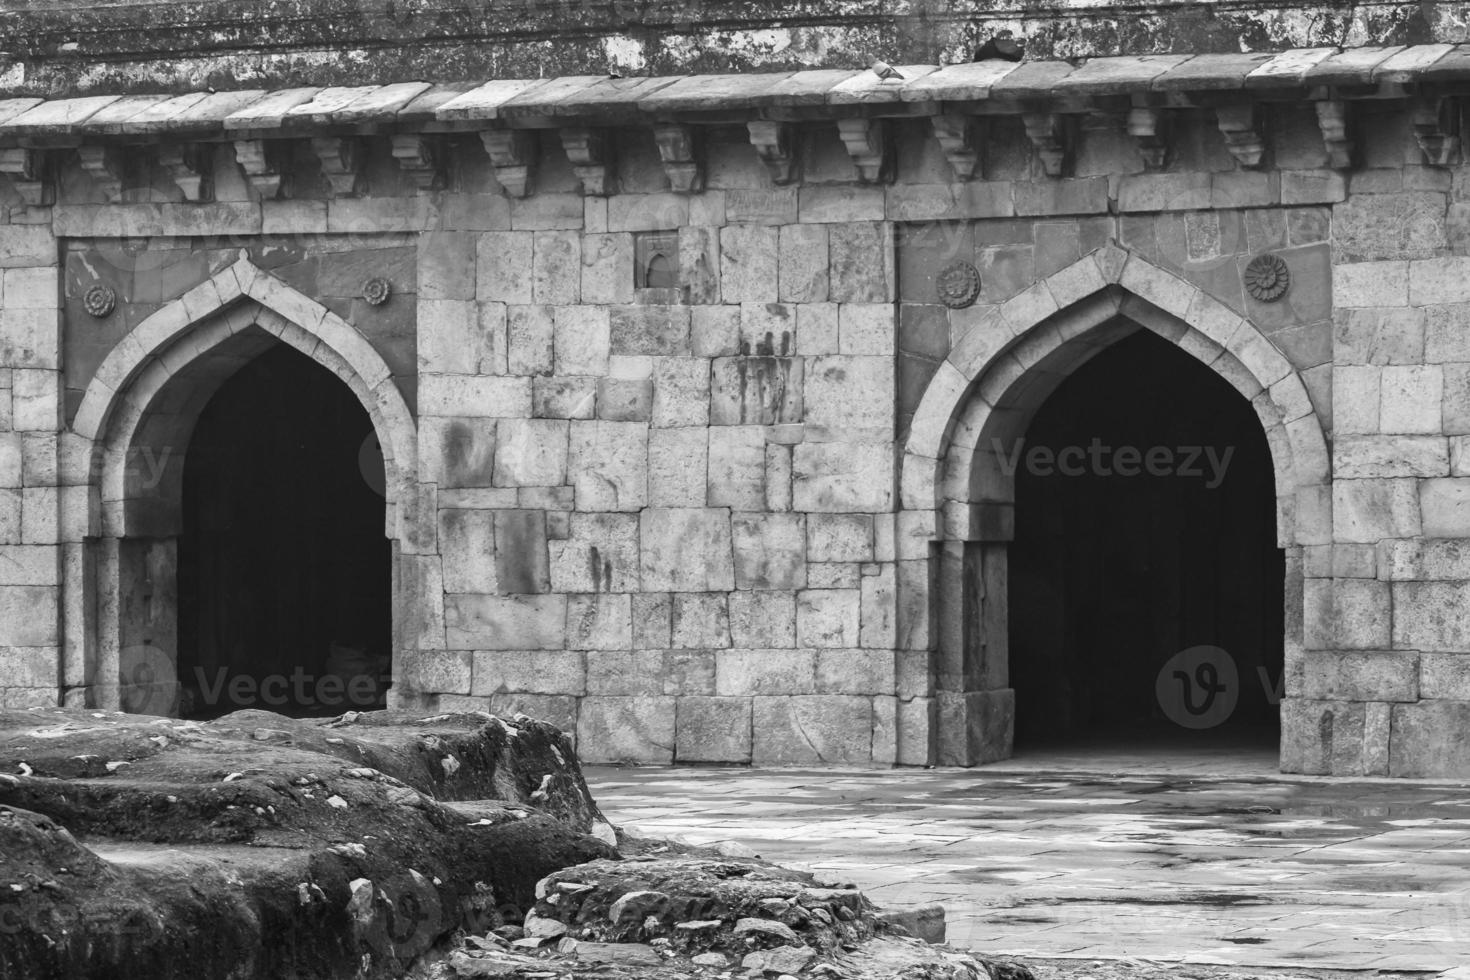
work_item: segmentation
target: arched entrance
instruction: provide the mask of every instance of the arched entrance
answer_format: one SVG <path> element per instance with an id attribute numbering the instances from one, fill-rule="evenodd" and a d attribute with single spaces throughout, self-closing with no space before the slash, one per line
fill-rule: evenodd
<path id="1" fill-rule="evenodd" d="M 1152 332 L 1139 328 L 1071 372 L 1038 408 L 1020 445 L 1007 448 L 1016 464 L 1015 534 L 1009 548 L 1009 665 L 1016 706 L 1015 749 L 1138 751 L 1261 746 L 1279 739 L 1278 690 L 1284 668 L 1283 555 L 1276 543 L 1274 482 L 1269 447 L 1252 407 L 1224 379 Z"/>
<path id="2" fill-rule="evenodd" d="M 179 670 L 182 716 L 210 717 L 243 707 L 260 707 L 289 714 L 324 715 L 380 707 L 390 678 L 391 626 L 391 545 L 383 533 L 383 461 L 369 416 L 344 384 L 320 365 L 285 344 L 275 344 L 223 382 L 198 416 L 184 464 L 179 562 Z"/>
<path id="3" fill-rule="evenodd" d="M 62 533 L 79 548 L 63 579 L 66 624 L 67 673 L 85 685 L 88 704 L 146 713 L 214 713 L 244 704 L 302 713 L 325 708 L 294 695 L 290 673 L 279 705 L 264 700 L 263 676 L 279 676 L 277 658 L 290 656 L 305 674 L 335 665 L 347 673 L 377 673 L 379 664 L 399 647 L 400 611 L 407 605 L 399 569 L 405 542 L 423 538 L 414 534 L 413 469 L 416 456 L 414 422 L 382 358 L 350 324 L 242 259 L 143 321 L 113 349 L 94 375 L 73 421 L 74 459 L 89 464 L 67 471 L 68 493 L 88 506 L 67 508 Z M 351 514 L 352 537 L 371 565 L 362 578 L 311 590 L 318 625 L 260 633 L 228 656 L 251 663 L 242 682 L 217 692 L 225 704 L 201 705 L 197 693 L 182 705 L 180 680 L 197 688 L 197 680 L 181 676 L 180 666 L 218 665 L 219 650 L 199 638 L 221 630 L 221 609 L 232 633 L 254 613 L 238 608 L 230 579 L 198 547 L 223 540 L 209 513 L 196 507 L 191 527 L 186 520 L 186 473 L 199 480 L 222 479 L 221 465 L 240 479 L 275 479 L 229 519 L 270 498 L 288 498 L 293 465 L 277 466 L 283 450 L 227 432 L 233 413 L 254 398 L 290 400 L 298 395 L 339 419 L 323 425 L 321 449 L 336 459 L 328 485 L 292 502 L 308 517 L 330 509 L 321 497 L 355 481 L 355 500 L 332 519 Z M 342 536 L 315 528 L 313 542 L 297 542 L 321 556 L 307 561 L 301 548 L 274 556 L 276 582 L 270 583 L 278 621 L 304 623 L 306 616 L 281 611 L 301 599 L 288 594 L 296 571 L 319 582 L 331 578 Z M 210 451 L 224 440 L 277 459 L 221 461 Z M 376 606 L 376 622 L 371 616 L 349 635 L 347 610 Z M 261 376 L 285 370 L 303 391 L 290 392 Z M 280 442 L 289 426 L 268 424 L 258 436 Z M 199 588 L 209 589 L 220 608 L 201 609 Z M 369 646 L 360 653 L 340 651 L 329 665 L 333 639 L 341 647 Z M 270 558 L 263 552 L 246 565 L 261 575 Z M 256 643 L 292 647 L 298 652 L 247 650 Z M 278 515 L 276 523 L 306 527 L 300 515 Z M 374 449 L 359 460 L 368 430 Z M 332 632 L 324 650 L 315 630 Z M 297 439 L 313 426 L 298 423 Z M 182 642 L 195 645 L 182 659 Z"/>
<path id="4" fill-rule="evenodd" d="M 915 645 L 902 656 L 929 656 L 936 736 L 932 757 L 944 765 L 971 765 L 1006 758 L 1013 752 L 1017 693 L 1012 685 L 1011 572 L 1018 506 L 1016 469 L 1004 449 L 1020 443 L 1052 393 L 1090 361 L 1142 328 L 1204 366 L 1248 403 L 1269 451 L 1274 487 L 1274 543 L 1282 552 L 1284 587 L 1281 618 L 1286 697 L 1290 698 L 1293 665 L 1302 663 L 1303 547 L 1332 541 L 1327 444 L 1305 387 L 1289 361 L 1246 319 L 1188 282 L 1111 244 L 1029 288 L 969 326 L 934 375 L 914 416 L 903 459 L 901 533 L 906 537 L 930 536 L 927 574 L 909 574 L 900 580 L 900 608 L 920 611 L 922 627 L 905 631 Z M 1132 383 L 1132 371 L 1112 376 L 1118 388 Z M 1193 677 L 1200 664 L 1176 665 Z"/>

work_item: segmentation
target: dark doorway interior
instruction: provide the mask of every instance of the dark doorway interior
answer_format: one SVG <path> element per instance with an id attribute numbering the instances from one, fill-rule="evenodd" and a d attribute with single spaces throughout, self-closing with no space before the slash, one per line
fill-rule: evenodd
<path id="1" fill-rule="evenodd" d="M 202 410 L 188 449 L 184 479 L 184 531 L 179 546 L 181 714 L 208 718 L 246 707 L 264 708 L 295 716 L 326 715 L 381 706 L 391 647 L 391 544 L 384 534 L 383 463 L 370 418 L 346 384 L 315 362 L 282 343 L 257 357 L 225 382 Z"/>
<path id="2" fill-rule="evenodd" d="M 1226 381 L 1172 344 L 1141 329 L 1084 363 L 1055 390 L 1031 421 L 1016 482 L 1016 534 L 1009 552 L 1009 673 L 1016 695 L 1017 748 L 1131 743 L 1162 748 L 1274 742 L 1279 735 L 1276 688 L 1282 678 L 1284 558 L 1276 543 L 1273 470 L 1265 436 L 1252 407 Z"/>

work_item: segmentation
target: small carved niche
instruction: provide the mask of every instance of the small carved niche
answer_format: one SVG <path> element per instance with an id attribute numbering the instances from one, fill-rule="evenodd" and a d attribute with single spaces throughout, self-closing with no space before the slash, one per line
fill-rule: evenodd
<path id="1" fill-rule="evenodd" d="M 679 237 L 677 231 L 648 231 L 635 234 L 634 243 L 634 286 L 638 289 L 676 289 L 679 285 Z"/>

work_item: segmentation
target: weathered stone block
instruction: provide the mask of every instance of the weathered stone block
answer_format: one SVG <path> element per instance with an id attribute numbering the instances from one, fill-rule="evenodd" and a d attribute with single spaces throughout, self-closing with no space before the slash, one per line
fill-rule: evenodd
<path id="1" fill-rule="evenodd" d="M 872 757 L 873 715 L 871 699 L 867 697 L 836 695 L 757 697 L 753 700 L 753 742 L 752 762 L 757 765 L 829 764 L 857 764 L 870 762 Z"/>
<path id="2" fill-rule="evenodd" d="M 837 354 L 840 347 L 839 314 L 840 304 L 831 303 L 801 305 L 797 307 L 797 328 L 796 353 L 804 355 Z"/>
<path id="3" fill-rule="evenodd" d="M 679 697 L 677 704 L 676 732 L 677 736 L 677 762 L 717 762 L 743 764 L 750 762 L 752 739 L 752 706 L 750 698 L 694 697 Z"/>
<path id="4" fill-rule="evenodd" d="M 726 225 L 720 233 L 721 283 L 722 297 L 726 303 L 757 302 L 774 302 L 778 300 L 778 232 L 776 228 L 756 225 Z"/>
<path id="5" fill-rule="evenodd" d="M 557 375 L 604 375 L 608 373 L 611 340 L 609 313 L 604 307 L 566 305 L 557 307 L 553 312 L 554 332 L 554 370 Z"/>
<path id="6" fill-rule="evenodd" d="M 1375 543 L 1384 538 L 1401 538 L 1418 536 L 1421 530 L 1417 481 L 1410 479 L 1338 480 L 1333 482 L 1333 505 L 1332 512 L 1334 537 L 1341 542 Z"/>
<path id="7" fill-rule="evenodd" d="M 1455 653 L 1427 653 L 1419 655 L 1419 696 L 1424 699 L 1437 699 L 1470 701 L 1470 654 L 1459 652 Z"/>
<path id="8" fill-rule="evenodd" d="M 53 646 L 40 646 L 34 647 L 13 646 L 0 648 L 0 676 L 5 678 L 7 687 L 56 690 L 61 678 L 59 649 Z"/>
<path id="9" fill-rule="evenodd" d="M 538 231 L 533 236 L 532 286 L 532 302 L 562 306 L 580 303 L 581 256 L 580 235 L 572 231 Z"/>
<path id="10" fill-rule="evenodd" d="M 736 647 L 773 649 L 794 647 L 796 642 L 796 610 L 794 593 L 789 591 L 737 591 L 729 594 L 728 611 L 732 644 Z"/>
<path id="11" fill-rule="evenodd" d="M 845 303 L 839 305 L 839 349 L 842 354 L 855 355 L 877 355 L 891 358 L 896 353 L 896 331 L 894 317 L 894 305 L 887 303 L 877 304 Z"/>
<path id="12" fill-rule="evenodd" d="M 1390 647 L 1391 603 L 1387 583 L 1369 579 L 1341 579 L 1337 580 L 1308 580 L 1305 584 L 1305 601 L 1308 612 L 1305 624 L 1304 645 L 1309 649 L 1386 649 Z"/>
<path id="13" fill-rule="evenodd" d="M 1381 383 L 1380 431 L 1387 433 L 1438 433 L 1441 429 L 1441 404 L 1443 389 L 1442 370 L 1436 366 L 1409 367 L 1403 366 L 1391 366 L 1382 368 Z"/>
<path id="14" fill-rule="evenodd" d="M 553 650 L 562 648 L 565 619 L 566 597 L 559 595 L 509 596 L 473 595 L 447 595 L 445 601 L 446 641 L 448 648 L 497 651 L 518 650 Z M 560 690 L 545 693 L 567 693 Z"/>
<path id="15" fill-rule="evenodd" d="M 532 260 L 533 254 L 533 235 L 528 232 L 487 232 L 478 236 L 477 249 L 475 298 L 511 304 L 526 304 L 532 302 L 533 292 Z"/>
<path id="16" fill-rule="evenodd" d="M 889 444 L 803 443 L 794 447 L 793 470 L 793 506 L 797 511 L 818 512 L 883 512 L 891 509 L 894 495 L 894 461 L 892 448 Z"/>
<path id="17" fill-rule="evenodd" d="M 568 422 L 542 419 L 508 419 L 498 422 L 495 456 L 495 483 L 499 486 L 550 486 L 566 483 Z"/>
<path id="18" fill-rule="evenodd" d="M 604 420 L 647 423 L 651 419 L 653 403 L 653 382 L 648 379 L 637 380 L 616 378 L 602 378 L 597 380 L 597 417 Z"/>
<path id="19" fill-rule="evenodd" d="M 856 222 L 829 226 L 830 299 L 843 302 L 874 303 L 892 302 L 895 297 L 894 253 L 891 235 L 883 224 Z"/>
<path id="20" fill-rule="evenodd" d="M 672 597 L 671 636 L 670 647 L 686 649 L 709 649 L 726 648 L 732 645 L 725 593 L 674 593 Z"/>
<path id="21" fill-rule="evenodd" d="M 798 514 L 762 514 L 733 514 L 731 522 L 733 540 L 735 585 L 739 589 L 766 590 L 770 589 L 787 590 L 801 588 L 806 585 L 806 565 L 805 516 Z"/>
<path id="22" fill-rule="evenodd" d="M 825 302 L 828 297 L 828 234 L 825 225 L 788 225 L 780 229 L 779 244 L 778 296 L 782 302 L 797 303 L 812 303 Z"/>
<path id="23" fill-rule="evenodd" d="M 593 593 L 568 596 L 567 607 L 566 642 L 569 648 L 587 650 L 626 650 L 632 648 L 631 596 L 621 593 Z M 590 687 L 594 692 L 607 693 L 596 687 Z"/>
<path id="24" fill-rule="evenodd" d="M 585 234 L 582 239 L 581 301 L 587 304 L 607 304 L 632 303 L 634 293 L 634 254 L 633 235 L 626 233 Z"/>
<path id="25" fill-rule="evenodd" d="M 1393 705 L 1389 774 L 1395 777 L 1436 777 L 1462 778 L 1470 775 L 1470 701 L 1444 700 Z"/>
<path id="26" fill-rule="evenodd" d="M 807 551 L 809 560 L 816 562 L 864 562 L 873 560 L 874 518 L 867 514 L 811 514 L 807 521 Z"/>
<path id="27" fill-rule="evenodd" d="M 936 756 L 940 765 L 975 765 L 1010 757 L 1012 753 L 1015 705 L 1014 690 L 1003 689 L 961 693 L 939 691 Z"/>
<path id="28" fill-rule="evenodd" d="M 1338 261 L 1410 259 L 1426 258 L 1440 253 L 1446 246 L 1446 203 L 1444 194 L 1428 192 L 1364 195 L 1355 196 L 1334 209 L 1333 232 L 1334 255 Z"/>
<path id="29" fill-rule="evenodd" d="M 690 354 L 690 307 L 657 305 L 614 306 L 610 312 L 611 352 L 618 355 L 653 355 L 676 356 Z"/>
<path id="30" fill-rule="evenodd" d="M 549 542 L 551 589 L 558 593 L 631 592 L 638 588 L 639 562 L 638 517 L 634 514 L 608 513 L 598 514 L 574 513 L 569 517 L 567 538 Z"/>
<path id="31" fill-rule="evenodd" d="M 59 278 L 57 268 L 48 265 L 44 267 L 5 269 L 3 276 L 3 292 L 5 308 L 9 310 L 27 309 L 54 310 L 60 306 Z"/>
<path id="32" fill-rule="evenodd" d="M 1380 542 L 1377 549 L 1377 561 L 1378 577 L 1388 580 L 1470 580 L 1470 542 L 1462 539 L 1416 539 Z"/>
<path id="33" fill-rule="evenodd" d="M 450 509 L 440 511 L 438 516 L 440 548 L 444 559 L 444 588 L 450 593 L 499 593 L 495 562 L 494 511 Z"/>
<path id="34" fill-rule="evenodd" d="M 708 431 L 708 472 L 707 503 L 711 506 L 729 507 L 737 511 L 762 511 L 765 506 L 765 432 L 760 426 L 712 426 Z"/>
<path id="35" fill-rule="evenodd" d="M 1281 767 L 1284 772 L 1318 775 L 1361 775 L 1364 770 L 1364 706 L 1363 702 L 1323 701 L 1289 698 L 1282 702 L 1282 752 Z"/>
<path id="36" fill-rule="evenodd" d="M 670 594 L 642 592 L 634 594 L 632 600 L 633 640 L 635 649 L 654 650 L 667 648 L 670 644 L 671 632 L 672 598 Z"/>
<path id="37" fill-rule="evenodd" d="M 1304 657 L 1301 696 L 1315 700 L 1358 701 L 1413 701 L 1418 699 L 1419 654 L 1412 652 L 1361 652 L 1307 651 Z"/>
<path id="38" fill-rule="evenodd" d="M 568 480 L 575 488 L 578 509 L 584 511 L 635 511 L 647 506 L 647 460 L 648 428 L 645 423 L 600 421 L 580 422 L 571 423 L 568 454 Z"/>
<path id="39" fill-rule="evenodd" d="M 1338 479 L 1389 478 L 1400 477 L 1439 477 L 1448 475 L 1450 466 L 1448 444 L 1445 438 L 1437 436 L 1387 435 L 1355 435 L 1342 433 L 1333 441 L 1333 472 Z"/>
<path id="40" fill-rule="evenodd" d="M 651 231 L 680 228 L 688 223 L 689 209 L 689 197 L 678 193 L 654 193 L 650 194 L 619 194 L 608 198 L 608 231 Z"/>
<path id="41" fill-rule="evenodd" d="M 800 422 L 803 414 L 803 361 L 799 358 L 757 356 L 752 357 L 716 358 L 713 363 L 710 396 L 710 422 L 714 425 L 758 424 L 765 425 Z"/>
<path id="42" fill-rule="evenodd" d="M 580 702 L 578 721 L 578 755 L 585 763 L 635 762 L 668 764 L 673 761 L 675 722 L 675 698 L 659 696 L 632 697 L 588 696 Z"/>
<path id="43" fill-rule="evenodd" d="M 548 651 L 476 651 L 473 656 L 473 676 L 472 693 L 481 697 L 504 693 L 527 693 L 581 695 L 585 692 L 585 655 L 580 652 Z"/>
<path id="44" fill-rule="evenodd" d="M 472 420 L 424 418 L 420 422 L 421 457 L 424 461 L 423 478 L 444 488 L 487 487 L 492 486 L 496 443 L 496 423 L 490 420 Z M 0 486 L 5 478 L 0 474 Z"/>
<path id="45" fill-rule="evenodd" d="M 860 644 L 863 648 L 893 649 L 897 641 L 897 600 L 896 569 L 892 563 L 886 563 L 879 566 L 864 566 L 864 573 L 861 580 L 861 611 Z"/>
<path id="46" fill-rule="evenodd" d="M 821 649 L 816 652 L 816 690 L 820 693 L 876 695 L 893 695 L 896 686 L 895 657 L 893 650 Z"/>
<path id="47" fill-rule="evenodd" d="M 60 362 L 60 334 L 57 311 L 54 306 L 49 309 L 28 308 L 0 309 L 0 367 L 57 369 Z M 8 270 L 12 274 L 21 270 Z"/>
<path id="48" fill-rule="evenodd" d="M 635 649 L 631 650 L 598 650 L 587 653 L 587 689 L 601 695 L 619 696 L 663 695 L 663 651 Z"/>
<path id="49" fill-rule="evenodd" d="M 421 376 L 419 382 L 419 408 L 422 413 L 430 416 L 480 418 L 525 418 L 531 415 L 531 379 L 521 378 L 429 374 Z"/>
<path id="50" fill-rule="evenodd" d="M 590 419 L 594 417 L 597 401 L 598 379 L 590 377 L 557 378 L 549 377 L 532 378 L 532 415 L 539 419 Z"/>
<path id="51" fill-rule="evenodd" d="M 546 513 L 541 510 L 498 509 L 494 513 L 494 533 L 496 576 L 499 591 L 512 594 L 531 594 L 549 592 L 549 564 Z"/>
<path id="52" fill-rule="evenodd" d="M 803 647 L 840 647 L 849 648 L 858 646 L 860 623 L 860 592 L 855 589 L 806 589 L 797 594 L 797 623 L 798 643 Z"/>
<path id="53" fill-rule="evenodd" d="M 714 357 L 734 355 L 738 352 L 740 339 L 740 310 L 738 306 L 693 306 L 691 310 L 691 352 L 698 357 Z"/>
<path id="54" fill-rule="evenodd" d="M 716 651 L 706 650 L 672 649 L 663 652 L 663 693 L 673 695 L 713 696 L 716 692 L 715 678 L 716 674 Z"/>
<path id="55" fill-rule="evenodd" d="M 1424 349 L 1424 312 L 1412 309 L 1340 309 L 1334 312 L 1333 356 L 1337 364 L 1416 364 L 1422 362 Z"/>
<path id="56" fill-rule="evenodd" d="M 759 650 L 735 650 L 715 651 L 716 693 L 721 696 L 807 694 L 815 692 L 815 651 L 799 649 Z"/>
<path id="57" fill-rule="evenodd" d="M 810 358 L 805 374 L 803 392 L 804 418 L 809 424 L 843 427 L 881 428 L 894 425 L 894 362 L 892 357 L 831 355 Z"/>
<path id="58" fill-rule="evenodd" d="M 685 302 L 694 305 L 719 303 L 721 299 L 720 278 L 720 251 L 718 230 L 714 228 L 686 226 L 679 230 L 679 282 L 685 293 Z"/>
<path id="59" fill-rule="evenodd" d="M 551 374 L 554 366 L 554 324 L 552 308 L 547 306 L 515 305 L 507 308 L 507 370 L 509 374 L 525 376 Z"/>
<path id="60" fill-rule="evenodd" d="M 653 361 L 653 399 L 651 421 L 655 427 L 704 426 L 709 422 L 710 367 L 708 362 L 700 358 L 656 357 Z"/>
<path id="61" fill-rule="evenodd" d="M 724 509 L 647 508 L 641 512 L 639 526 L 641 580 L 644 591 L 665 592 L 729 591 L 735 588 L 729 511 Z"/>
<path id="62" fill-rule="evenodd" d="M 1470 597 L 1470 582 L 1392 582 L 1393 607 L 1392 646 L 1396 649 L 1450 652 L 1470 651 L 1470 624 L 1462 614 Z"/>
<path id="63" fill-rule="evenodd" d="M 1470 537 L 1470 479 L 1464 478 L 1425 479 L 1419 484 L 1422 519 L 1422 534 L 1430 538 Z"/>
<path id="64" fill-rule="evenodd" d="M 472 653 L 467 651 L 405 650 L 395 657 L 395 681 L 415 691 L 466 695 L 470 693 L 472 674 Z M 3 664 L 3 652 L 0 652 L 0 664 Z"/>
<path id="65" fill-rule="evenodd" d="M 648 476 L 650 505 L 657 507 L 702 507 L 706 504 L 708 434 L 703 427 L 655 429 L 649 430 Z"/>

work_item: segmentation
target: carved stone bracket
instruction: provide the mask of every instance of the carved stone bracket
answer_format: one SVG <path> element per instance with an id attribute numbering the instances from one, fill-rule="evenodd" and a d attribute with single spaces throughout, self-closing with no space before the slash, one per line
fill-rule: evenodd
<path id="1" fill-rule="evenodd" d="M 891 179 L 891 167 L 892 153 L 886 120 L 860 117 L 838 119 L 839 134 L 863 181 L 869 183 L 885 182 Z"/>
<path id="2" fill-rule="evenodd" d="M 1353 145 L 1349 133 L 1350 124 L 1348 104 L 1340 100 L 1322 100 L 1314 103 L 1319 127 L 1328 156 L 1328 166 L 1334 169 L 1345 169 L 1350 167 L 1353 153 Z"/>
<path id="3" fill-rule="evenodd" d="M 283 176 L 281 163 L 282 149 L 264 140 L 240 140 L 234 142 L 235 158 L 250 184 L 264 200 L 275 199 L 280 192 Z"/>
<path id="4" fill-rule="evenodd" d="M 1047 175 L 1053 177 L 1063 177 L 1070 167 L 1072 150 L 1071 128 L 1066 120 L 1057 113 L 1024 113 L 1022 117 L 1027 136 L 1035 148 Z"/>
<path id="5" fill-rule="evenodd" d="M 501 129 L 481 131 L 480 137 L 494 169 L 497 179 L 510 197 L 523 198 L 529 191 L 537 160 L 538 142 L 534 131 Z"/>
<path id="6" fill-rule="evenodd" d="M 162 145 L 159 150 L 158 163 L 180 190 L 186 201 L 197 202 L 209 200 L 213 195 L 212 167 L 213 163 L 213 145 L 202 143 L 174 143 Z"/>
<path id="7" fill-rule="evenodd" d="M 1169 117 L 1159 109 L 1150 107 L 1133 107 L 1127 115 L 1127 131 L 1137 144 L 1146 170 L 1150 172 L 1160 171 L 1167 165 L 1169 154 Z"/>
<path id="8" fill-rule="evenodd" d="M 122 158 L 117 149 L 110 146 L 95 144 L 87 144 L 77 148 L 82 168 L 109 202 L 117 201 L 121 195 L 124 172 Z"/>
<path id="9" fill-rule="evenodd" d="M 939 114 L 930 118 L 934 135 L 939 143 L 957 178 L 961 180 L 971 180 L 974 176 L 980 161 L 981 123 L 978 117 L 958 114 Z"/>
<path id="10" fill-rule="evenodd" d="M 608 178 L 610 160 L 605 132 L 601 129 L 582 127 L 560 129 L 560 137 L 564 151 L 572 165 L 573 171 L 581 183 L 584 194 L 590 196 L 604 196 L 609 193 Z"/>
<path id="11" fill-rule="evenodd" d="M 1455 100 L 1445 98 L 1419 102 L 1414 106 L 1411 118 L 1411 124 L 1415 138 L 1428 164 L 1434 166 L 1450 166 L 1460 162 L 1460 108 Z"/>
<path id="12" fill-rule="evenodd" d="M 770 120 L 751 120 L 747 124 L 750 141 L 769 173 L 773 182 L 778 185 L 789 184 L 797 175 L 794 132 L 792 124 Z"/>
<path id="13" fill-rule="evenodd" d="M 45 150 L 20 147 L 0 148 L 0 173 L 4 173 L 25 206 L 40 206 L 47 203 L 51 185 L 45 179 Z"/>
<path id="14" fill-rule="evenodd" d="M 665 123 L 654 126 L 654 137 L 664 169 L 673 190 L 683 192 L 697 192 L 704 187 L 704 169 L 698 138 L 692 127 L 680 124 Z"/>
<path id="15" fill-rule="evenodd" d="M 440 144 L 435 140 L 422 134 L 410 133 L 398 133 L 391 136 L 391 152 L 401 172 L 409 178 L 419 193 L 429 192 L 439 174 L 443 160 Z"/>
<path id="16" fill-rule="evenodd" d="M 346 197 L 355 194 L 362 173 L 366 155 L 364 142 L 360 139 L 348 137 L 312 137 L 311 142 L 312 151 L 320 161 L 323 175 L 327 179 L 334 197 Z"/>
<path id="17" fill-rule="evenodd" d="M 1216 110 L 1218 127 L 1224 138 L 1227 150 L 1242 168 L 1252 169 L 1261 167 L 1265 146 L 1256 106 L 1248 103 L 1220 107 Z"/>

